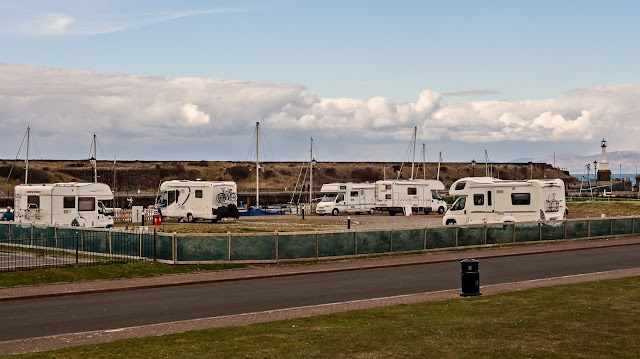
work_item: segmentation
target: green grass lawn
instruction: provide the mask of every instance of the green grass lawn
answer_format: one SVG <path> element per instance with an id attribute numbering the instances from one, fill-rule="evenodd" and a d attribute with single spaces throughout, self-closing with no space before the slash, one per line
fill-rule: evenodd
<path id="1" fill-rule="evenodd" d="M 620 279 L 518 291 L 504 294 L 409 305 L 403 305 L 237 327 L 212 329 L 158 337 L 123 340 L 111 343 L 70 348 L 50 352 L 21 355 L 21 358 L 308 358 L 574 358 L 640 358 L 640 291 L 640 276 Z"/>
<path id="2" fill-rule="evenodd" d="M 204 270 L 221 270 L 225 269 L 247 267 L 243 264 L 222 264 L 200 265 L 182 265 L 178 266 L 149 262 L 139 262 L 137 263 L 128 263 L 103 265 L 74 267 L 52 268 L 0 273 L 0 287 L 9 287 L 23 285 L 30 285 L 47 284 L 61 282 L 76 282 L 103 279 L 127 278 L 140 277 L 147 277 L 170 274 L 193 272 Z"/>
<path id="3" fill-rule="evenodd" d="M 618 216 L 625 216 L 640 215 L 640 201 L 591 201 L 587 202 L 567 202 L 570 215 L 577 214 L 587 215 L 591 217 L 599 217 L 602 213 L 609 217 Z"/>

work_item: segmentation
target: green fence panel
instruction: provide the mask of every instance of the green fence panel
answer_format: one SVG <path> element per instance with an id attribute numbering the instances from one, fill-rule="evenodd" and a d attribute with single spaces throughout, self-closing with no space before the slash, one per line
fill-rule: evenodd
<path id="1" fill-rule="evenodd" d="M 112 235 L 111 252 L 113 255 L 132 256 L 140 256 L 140 232 L 113 232 Z"/>
<path id="2" fill-rule="evenodd" d="M 540 239 L 539 225 L 536 223 L 515 223 L 515 242 L 522 242 L 539 241 Z"/>
<path id="3" fill-rule="evenodd" d="M 456 244 L 455 235 L 455 227 L 450 226 L 450 227 L 435 228 L 431 228 L 427 229 L 426 238 L 426 249 L 448 248 L 454 248 Z"/>
<path id="4" fill-rule="evenodd" d="M 33 229 L 34 245 L 45 247 L 54 248 L 56 247 L 55 232 L 55 227 L 48 227 L 34 226 Z"/>
<path id="5" fill-rule="evenodd" d="M 354 236 L 354 232 L 346 232 L 342 233 L 318 233 L 318 257 L 331 257 L 338 256 L 355 255 Z"/>
<path id="6" fill-rule="evenodd" d="M 565 228 L 563 222 L 556 222 L 550 221 L 552 222 L 543 222 L 541 225 L 542 236 L 542 240 L 548 241 L 551 240 L 561 240 L 565 239 Z"/>
<path id="7" fill-rule="evenodd" d="M 154 257 L 154 239 L 155 235 L 152 233 L 147 233 L 142 235 L 142 257 L 153 259 Z"/>
<path id="8" fill-rule="evenodd" d="M 101 253 L 110 254 L 109 237 L 109 232 L 105 231 L 84 231 L 81 249 L 88 252 Z"/>
<path id="9" fill-rule="evenodd" d="M 316 258 L 316 233 L 310 234 L 280 234 L 278 241 L 278 259 L 291 259 Z"/>
<path id="10" fill-rule="evenodd" d="M 155 254 L 157 259 L 166 260 L 173 260 L 173 236 L 164 234 L 158 234 L 155 240 L 156 249 L 155 247 Z M 153 253 L 148 257 L 153 258 Z"/>
<path id="11" fill-rule="evenodd" d="M 458 245 L 459 247 L 463 246 L 482 245 L 484 244 L 484 226 L 480 227 L 458 227 Z"/>
<path id="12" fill-rule="evenodd" d="M 513 243 L 513 234 L 514 224 L 500 224 L 498 225 L 487 225 L 487 244 L 498 244 Z"/>
<path id="13" fill-rule="evenodd" d="M 10 224 L 0 224 L 0 242 L 8 242 L 10 237 Z"/>
<path id="14" fill-rule="evenodd" d="M 395 252 L 424 250 L 425 231 L 424 229 L 410 229 L 412 230 L 393 231 L 392 251 Z"/>
<path id="15" fill-rule="evenodd" d="M 79 246 L 80 230 L 78 229 L 58 228 L 57 233 L 57 248 L 63 249 L 76 250 L 76 236 L 78 239 L 78 244 Z"/>
<path id="16" fill-rule="evenodd" d="M 571 239 L 588 238 L 588 221 L 584 220 L 585 221 L 569 221 L 565 222 L 567 227 L 566 231 L 567 235 L 567 239 Z"/>
<path id="17" fill-rule="evenodd" d="M 593 220 L 593 218 L 590 222 L 590 236 L 593 237 L 603 236 L 610 235 L 611 231 L 611 223 L 609 219 L 603 219 Z"/>
<path id="18" fill-rule="evenodd" d="M 177 236 L 177 261 L 224 261 L 228 260 L 228 236 Z"/>
<path id="19" fill-rule="evenodd" d="M 640 217 L 636 218 L 634 216 L 633 221 L 633 233 L 640 233 Z"/>
<path id="20" fill-rule="evenodd" d="M 276 235 L 262 235 L 254 236 L 249 235 L 245 236 L 231 236 L 231 260 L 276 260 Z"/>
<path id="21" fill-rule="evenodd" d="M 27 240 L 31 239 L 31 225 L 27 224 L 13 224 L 12 227 L 12 238 L 15 239 L 23 240 Z"/>
<path id="22" fill-rule="evenodd" d="M 616 235 L 632 234 L 633 219 L 631 218 L 624 218 L 622 219 L 611 219 L 612 223 L 612 232 L 615 236 Z"/>
<path id="23" fill-rule="evenodd" d="M 357 254 L 387 253 L 391 251 L 391 231 L 376 231 L 374 232 L 359 232 L 356 234 L 357 238 Z"/>

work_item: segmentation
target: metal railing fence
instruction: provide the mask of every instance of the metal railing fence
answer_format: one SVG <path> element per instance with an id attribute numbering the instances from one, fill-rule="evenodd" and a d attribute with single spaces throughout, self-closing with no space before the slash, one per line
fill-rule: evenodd
<path id="1" fill-rule="evenodd" d="M 43 232 L 41 227 L 25 226 L 11 226 L 9 236 L 0 236 L 0 272 L 34 269 L 50 267 L 84 266 L 113 263 L 123 263 L 153 260 L 155 251 L 153 234 L 130 231 L 97 231 L 77 230 L 65 228 L 53 228 L 53 236 Z"/>

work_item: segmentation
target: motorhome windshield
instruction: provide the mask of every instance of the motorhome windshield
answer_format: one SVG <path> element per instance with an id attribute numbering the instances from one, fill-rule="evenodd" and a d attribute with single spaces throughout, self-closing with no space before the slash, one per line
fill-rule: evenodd
<path id="1" fill-rule="evenodd" d="M 438 193 L 434 191 L 432 191 L 432 199 L 443 200 L 439 193 Z"/>
<path id="2" fill-rule="evenodd" d="M 454 203 L 451 208 L 452 211 L 462 210 L 465 209 L 466 203 L 466 197 L 459 197 Z"/>
<path id="3" fill-rule="evenodd" d="M 335 200 L 336 196 L 335 194 L 331 194 L 329 195 L 325 195 L 321 198 L 320 202 L 333 202 Z"/>

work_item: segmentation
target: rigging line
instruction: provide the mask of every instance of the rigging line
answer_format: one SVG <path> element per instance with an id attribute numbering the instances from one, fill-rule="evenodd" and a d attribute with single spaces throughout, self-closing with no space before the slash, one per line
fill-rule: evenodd
<path id="1" fill-rule="evenodd" d="M 300 172 L 295 185 L 291 200 L 291 204 L 293 204 L 293 202 L 295 195 L 297 191 L 298 185 L 300 181 L 300 178 L 305 167 L 305 163 L 303 162 L 301 167 Z"/>
<path id="2" fill-rule="evenodd" d="M 402 173 L 404 165 L 407 159 L 413 143 L 414 143 L 415 140 L 412 134 L 412 138 L 410 142 L 409 143 L 409 147 L 408 145 L 407 150 L 404 158 L 400 168 L 400 171 L 397 178 L 399 179 Z"/>
<path id="3" fill-rule="evenodd" d="M 271 149 L 269 142 L 265 134 L 264 135 L 264 131 L 261 127 L 260 129 L 260 133 L 261 137 L 266 145 L 268 150 L 271 155 L 271 159 L 275 161 L 275 156 L 272 150 Z"/>
<path id="4" fill-rule="evenodd" d="M 253 131 L 252 134 L 252 138 L 250 142 L 250 145 L 246 158 L 247 161 L 251 161 L 252 159 L 253 154 L 255 151 L 254 145 L 256 136 L 256 131 Z"/>
<path id="5" fill-rule="evenodd" d="M 11 168 L 8 174 L 4 185 L 1 193 L 0 194 L 0 198 L 4 196 L 5 190 L 9 180 L 14 167 L 16 163 L 22 147 L 27 136 L 27 131 L 26 131 L 22 141 Z"/>

